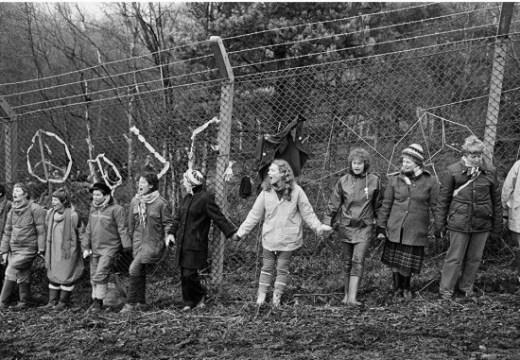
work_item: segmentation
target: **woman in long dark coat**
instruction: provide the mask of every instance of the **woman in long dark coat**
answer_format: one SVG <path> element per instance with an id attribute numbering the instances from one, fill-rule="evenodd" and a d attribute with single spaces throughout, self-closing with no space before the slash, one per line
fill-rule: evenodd
<path id="1" fill-rule="evenodd" d="M 183 299 L 186 304 L 183 310 L 187 310 L 203 305 L 206 291 L 200 281 L 199 271 L 207 268 L 209 233 L 211 222 L 218 227 L 227 238 L 231 237 L 237 230 L 223 215 L 212 194 L 206 191 L 204 187 L 204 177 L 198 170 L 188 170 L 183 176 L 183 184 L 187 193 L 175 215 L 173 224 L 169 233 L 175 235 L 176 241 L 176 248 L 175 263 L 181 267 L 181 282 Z"/>

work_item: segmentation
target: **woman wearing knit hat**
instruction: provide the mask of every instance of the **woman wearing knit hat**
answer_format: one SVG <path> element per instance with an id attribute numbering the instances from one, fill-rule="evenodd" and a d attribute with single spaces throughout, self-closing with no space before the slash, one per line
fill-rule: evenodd
<path id="1" fill-rule="evenodd" d="M 94 183 L 90 190 L 92 194 L 92 204 L 90 210 L 88 223 L 81 242 L 83 253 L 83 258 L 90 257 L 90 279 L 92 287 L 92 294 L 93 302 L 87 311 L 92 312 L 100 312 L 103 306 L 103 300 L 107 294 L 109 277 L 114 262 L 114 258 L 120 250 L 121 245 L 125 248 L 129 248 L 131 244 L 128 233 L 124 210 L 121 205 L 117 204 L 111 194 L 110 188 L 105 183 Z"/>
<path id="2" fill-rule="evenodd" d="M 338 239 L 342 242 L 344 267 L 344 296 L 342 303 L 346 305 L 363 305 L 357 299 L 358 286 L 363 274 L 365 258 L 370 242 L 374 235 L 375 221 L 376 214 L 381 204 L 382 195 L 380 178 L 377 174 L 369 173 L 370 161 L 369 153 L 363 148 L 353 148 L 348 157 L 349 173 L 339 178 L 333 190 L 327 205 L 323 222 L 329 225 L 333 223 L 338 235 Z"/>
<path id="3" fill-rule="evenodd" d="M 5 279 L 0 297 L 0 309 L 7 307 L 10 296 L 14 290 L 16 284 L 18 283 L 20 300 L 17 307 L 24 308 L 28 306 L 30 295 L 30 281 L 32 262 L 38 255 L 42 255 L 45 250 L 45 219 L 46 211 L 40 206 L 30 200 L 30 187 L 26 184 L 18 183 L 13 186 L 13 200 L 12 207 L 8 214 L 0 248 L 0 252 L 3 262 L 8 261 L 8 265 L 5 272 Z"/>
<path id="4" fill-rule="evenodd" d="M 382 258 L 382 262 L 390 267 L 393 275 L 393 287 L 395 296 L 404 296 L 406 303 L 412 299 L 412 294 L 410 284 L 412 273 L 420 273 L 424 255 L 424 247 L 428 241 L 428 230 L 430 222 L 430 214 L 434 209 L 438 193 L 438 184 L 435 178 L 423 168 L 424 154 L 422 146 L 418 144 L 412 144 L 402 151 L 402 167 L 400 172 L 390 177 L 384 193 L 382 206 L 379 212 L 377 222 L 378 226 L 377 233 L 385 235 L 386 239 Z"/>
<path id="5" fill-rule="evenodd" d="M 129 268 L 129 279 L 126 303 L 121 311 L 123 313 L 141 309 L 146 303 L 146 269 L 151 265 L 158 263 L 162 256 L 169 241 L 168 232 L 172 224 L 172 212 L 168 201 L 159 194 L 159 179 L 155 173 L 147 172 L 140 176 L 138 184 L 138 192 L 132 200 L 130 206 L 128 217 L 129 234 L 132 242 L 133 260 Z"/>
<path id="6" fill-rule="evenodd" d="M 68 193 L 65 189 L 61 188 L 53 192 L 52 197 L 52 208 L 47 212 L 46 223 L 47 234 L 46 239 L 46 243 L 45 260 L 49 282 L 49 301 L 46 307 L 52 307 L 59 312 L 69 306 L 71 294 L 77 281 L 82 275 L 84 269 L 83 260 L 81 254 L 81 246 L 78 231 L 79 223 L 79 219 L 78 215 L 70 203 L 70 197 Z"/>
<path id="7" fill-rule="evenodd" d="M 183 175 L 183 185 L 187 193 L 176 212 L 173 224 L 169 233 L 176 236 L 176 247 L 175 264 L 181 267 L 181 283 L 183 300 L 186 305 L 183 310 L 189 310 L 195 307 L 200 307 L 204 305 L 204 298 L 206 291 L 200 281 L 199 271 L 208 267 L 208 253 L 209 231 L 212 222 L 228 238 L 234 234 L 236 229 L 226 218 L 222 213 L 212 194 L 204 189 L 204 176 L 197 170 L 189 169 Z"/>
<path id="8" fill-rule="evenodd" d="M 251 232 L 258 223 L 263 220 L 262 236 L 263 258 L 263 263 L 260 275 L 257 302 L 257 306 L 265 303 L 266 295 L 272 284 L 273 275 L 276 268 L 276 278 L 274 283 L 273 306 L 280 307 L 282 295 L 289 281 L 289 267 L 293 252 L 303 246 L 303 223 L 305 222 L 316 234 L 321 235 L 325 232 L 331 232 L 332 228 L 328 225 L 321 223 L 317 217 L 303 189 L 296 183 L 293 171 L 288 162 L 282 159 L 275 159 L 269 167 L 268 173 L 262 185 L 262 191 L 258 196 L 252 208 L 234 236 L 234 240 L 239 240 Z"/>

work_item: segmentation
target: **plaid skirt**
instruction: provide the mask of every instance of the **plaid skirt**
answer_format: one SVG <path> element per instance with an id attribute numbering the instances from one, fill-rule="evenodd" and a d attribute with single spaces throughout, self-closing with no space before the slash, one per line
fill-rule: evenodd
<path id="1" fill-rule="evenodd" d="M 392 268 L 394 268 L 403 273 L 420 273 L 422 266 L 424 255 L 424 246 L 412 246 L 396 243 L 386 240 L 385 243 L 382 258 L 382 262 Z"/>

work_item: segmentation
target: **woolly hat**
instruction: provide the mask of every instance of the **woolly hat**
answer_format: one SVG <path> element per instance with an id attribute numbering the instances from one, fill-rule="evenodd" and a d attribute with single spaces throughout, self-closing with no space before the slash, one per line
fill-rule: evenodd
<path id="1" fill-rule="evenodd" d="M 99 182 L 93 184 L 89 191 L 92 193 L 96 190 L 98 190 L 104 194 L 102 195 L 109 195 L 111 194 L 111 190 L 106 184 Z"/>
<path id="2" fill-rule="evenodd" d="M 406 155 L 407 156 L 413 159 L 418 165 L 422 165 L 424 161 L 424 152 L 422 146 L 414 143 L 410 145 L 402 151 L 402 156 Z"/>
<path id="3" fill-rule="evenodd" d="M 70 205 L 70 199 L 69 195 L 65 189 L 64 188 L 60 188 L 58 189 L 52 193 L 52 197 L 54 197 L 60 200 L 60 201 L 64 206 L 65 207 L 69 207 Z"/>
<path id="4" fill-rule="evenodd" d="M 184 179 L 193 187 L 197 186 L 202 185 L 203 181 L 204 181 L 204 177 L 199 171 L 191 169 L 188 169 L 183 175 Z"/>

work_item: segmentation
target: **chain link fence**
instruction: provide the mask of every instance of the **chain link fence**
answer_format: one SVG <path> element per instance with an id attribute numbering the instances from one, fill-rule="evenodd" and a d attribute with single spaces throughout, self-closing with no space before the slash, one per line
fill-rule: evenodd
<path id="1" fill-rule="evenodd" d="M 488 158 L 497 166 L 500 180 L 504 177 L 520 153 L 520 75 L 519 71 L 520 37 L 515 32 L 498 44 L 495 37 L 476 38 L 424 46 L 390 53 L 254 74 L 242 74 L 233 81 L 212 79 L 216 69 L 180 78 L 171 70 L 170 76 L 178 81 L 165 89 L 163 79 L 142 62 L 128 75 L 119 68 L 107 66 L 103 75 L 87 71 L 39 84 L 38 91 L 31 92 L 27 84 L 12 85 L 3 108 L 2 165 L 1 181 L 10 185 L 19 180 L 33 181 L 38 201 L 48 206 L 48 193 L 63 184 L 73 191 L 73 204 L 86 222 L 91 199 L 87 188 L 95 179 L 114 184 L 121 180 L 114 193 L 117 201 L 127 209 L 135 192 L 139 173 L 149 170 L 159 173 L 165 165 L 130 129 L 135 126 L 144 138 L 170 165 L 161 180 L 161 192 L 175 208 L 183 195 L 180 183 L 192 148 L 194 166 L 206 175 L 207 185 L 232 223 L 238 227 L 253 204 L 256 192 L 246 199 L 239 196 L 240 179 L 249 175 L 256 190 L 260 182 L 257 173 L 257 142 L 265 134 L 275 134 L 298 116 L 304 117 L 304 141 L 312 153 L 298 180 L 306 192 L 317 215 L 321 218 L 333 185 L 347 170 L 347 157 L 353 147 L 363 147 L 372 154 L 371 170 L 383 176 L 398 170 L 400 151 L 412 142 L 422 144 L 427 155 L 427 169 L 439 177 L 446 167 L 460 157 L 460 147 L 465 137 L 474 134 L 488 143 Z M 235 284 L 242 288 L 255 288 L 260 266 L 260 230 L 260 225 L 241 243 L 226 241 L 218 231 L 211 232 L 211 265 L 207 272 L 210 284 Z M 342 272 L 338 242 L 318 238 L 307 229 L 303 248 L 293 262 L 293 273 L 298 287 L 325 287 Z M 172 253 L 152 272 L 158 281 L 177 275 Z M 221 119 L 192 138 L 194 130 L 214 117 Z M 431 255 L 440 254 L 444 248 L 432 241 L 426 252 Z M 370 259 L 376 263 L 382 246 L 373 244 Z M 125 273 L 131 259 L 121 257 L 117 269 Z M 223 175 L 231 161 L 234 175 L 228 179 Z M 53 183 L 38 181 L 35 176 L 57 180 Z M 66 181 L 60 185 L 70 161 L 71 167 Z M 69 160 L 64 145 L 71 151 Z M 64 141 L 59 143 L 53 133 Z M 136 87 L 136 77 L 141 79 Z"/>

